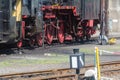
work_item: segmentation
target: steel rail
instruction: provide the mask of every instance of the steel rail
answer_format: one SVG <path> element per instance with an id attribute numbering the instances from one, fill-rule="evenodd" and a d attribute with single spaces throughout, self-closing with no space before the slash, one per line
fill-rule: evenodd
<path id="1" fill-rule="evenodd" d="M 66 78 L 70 77 L 75 78 L 76 77 L 75 70 L 76 69 L 65 68 L 67 69 L 56 69 L 52 70 L 40 71 L 31 72 L 21 73 L 8 74 L 4 75 L 0 75 L 0 79 L 5 79 L 3 78 L 8 79 L 14 80 L 15 77 L 17 80 L 22 80 L 23 77 L 24 79 L 25 80 L 26 79 L 27 80 L 27 77 L 29 80 L 32 79 L 30 80 L 35 80 L 39 79 L 37 80 L 41 79 L 40 80 L 44 79 L 57 78 L 64 78 L 68 77 Z M 109 62 L 103 63 L 99 66 L 101 66 L 101 71 L 102 69 L 101 73 L 104 74 L 102 73 L 106 74 L 111 72 L 112 73 L 113 72 L 120 71 L 120 61 L 112 61 L 114 62 Z M 90 65 L 86 66 L 80 70 L 81 72 L 80 76 L 81 75 L 84 75 L 84 72 L 89 69 L 94 68 L 94 66 L 93 65 Z M 20 79 L 17 79 L 18 78 Z"/>

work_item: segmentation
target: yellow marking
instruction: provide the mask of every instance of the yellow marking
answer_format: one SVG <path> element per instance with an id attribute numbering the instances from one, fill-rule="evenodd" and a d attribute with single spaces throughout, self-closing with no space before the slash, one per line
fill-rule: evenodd
<path id="1" fill-rule="evenodd" d="M 16 16 L 16 21 L 21 21 L 22 9 L 22 0 L 17 0 L 16 6 L 17 4 L 16 8 L 16 12 L 17 18 Z"/>
<path id="2" fill-rule="evenodd" d="M 59 6 L 59 4 L 55 4 L 52 6 Z"/>
<path id="3" fill-rule="evenodd" d="M 13 10 L 12 16 L 16 16 L 16 21 L 21 21 L 22 9 L 22 0 L 17 0 L 15 6 L 16 6 L 16 10 Z"/>
<path id="4" fill-rule="evenodd" d="M 98 79 L 96 80 L 101 80 L 100 67 L 100 62 L 99 55 L 99 51 L 98 47 L 95 47 L 96 55 L 96 60 L 97 72 L 97 77 Z"/>
<path id="5" fill-rule="evenodd" d="M 12 16 L 16 17 L 16 10 L 14 10 L 13 9 Z"/>

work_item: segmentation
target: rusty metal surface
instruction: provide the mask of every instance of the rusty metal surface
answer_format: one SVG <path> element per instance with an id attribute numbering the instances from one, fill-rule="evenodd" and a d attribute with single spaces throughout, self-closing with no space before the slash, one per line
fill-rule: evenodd
<path id="1" fill-rule="evenodd" d="M 50 80 L 48 79 L 53 80 L 77 80 L 77 76 L 79 76 L 75 74 L 75 72 L 76 74 L 75 69 L 71 69 L 67 68 L 68 69 L 57 69 L 44 71 L 30 72 L 22 73 L 8 74 L 4 75 L 0 75 L 0 79 L 4 79 L 15 80 Z M 119 76 L 120 70 L 120 61 L 113 61 L 115 62 L 111 62 L 103 63 L 101 65 L 101 75 L 104 76 L 111 77 L 115 76 Z M 80 70 L 81 74 L 80 72 L 80 76 L 84 76 L 85 71 L 89 69 L 94 68 L 94 66 L 92 65 L 88 65 L 90 66 L 86 66 Z"/>

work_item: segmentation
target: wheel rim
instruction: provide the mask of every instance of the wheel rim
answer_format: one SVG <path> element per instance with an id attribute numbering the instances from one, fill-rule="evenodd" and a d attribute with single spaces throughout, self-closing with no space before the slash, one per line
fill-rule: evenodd
<path id="1" fill-rule="evenodd" d="M 62 23 L 60 26 L 60 29 L 58 31 L 58 39 L 60 43 L 63 43 L 64 41 L 65 36 L 64 35 L 64 27 Z"/>
<path id="2" fill-rule="evenodd" d="M 20 41 L 17 43 L 17 47 L 20 48 L 22 47 L 23 43 L 24 42 Z"/>
<path id="3" fill-rule="evenodd" d="M 42 46 L 43 43 L 42 38 L 42 33 L 39 33 L 39 35 L 38 33 L 36 37 L 38 46 Z"/>
<path id="4" fill-rule="evenodd" d="M 47 31 L 46 29 L 46 35 L 47 39 L 46 40 L 48 44 L 51 44 L 53 40 L 53 27 L 51 26 L 46 27 Z"/>

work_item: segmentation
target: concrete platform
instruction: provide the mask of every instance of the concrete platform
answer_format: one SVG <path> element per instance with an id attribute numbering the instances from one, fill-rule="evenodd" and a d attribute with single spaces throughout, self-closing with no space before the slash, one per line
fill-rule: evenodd
<path id="1" fill-rule="evenodd" d="M 109 36 L 108 34 L 109 38 L 116 37 L 114 38 L 119 38 L 120 36 L 120 32 L 109 32 Z M 95 32 L 97 33 L 91 36 L 93 37 L 99 37 L 100 32 L 98 31 Z"/>

